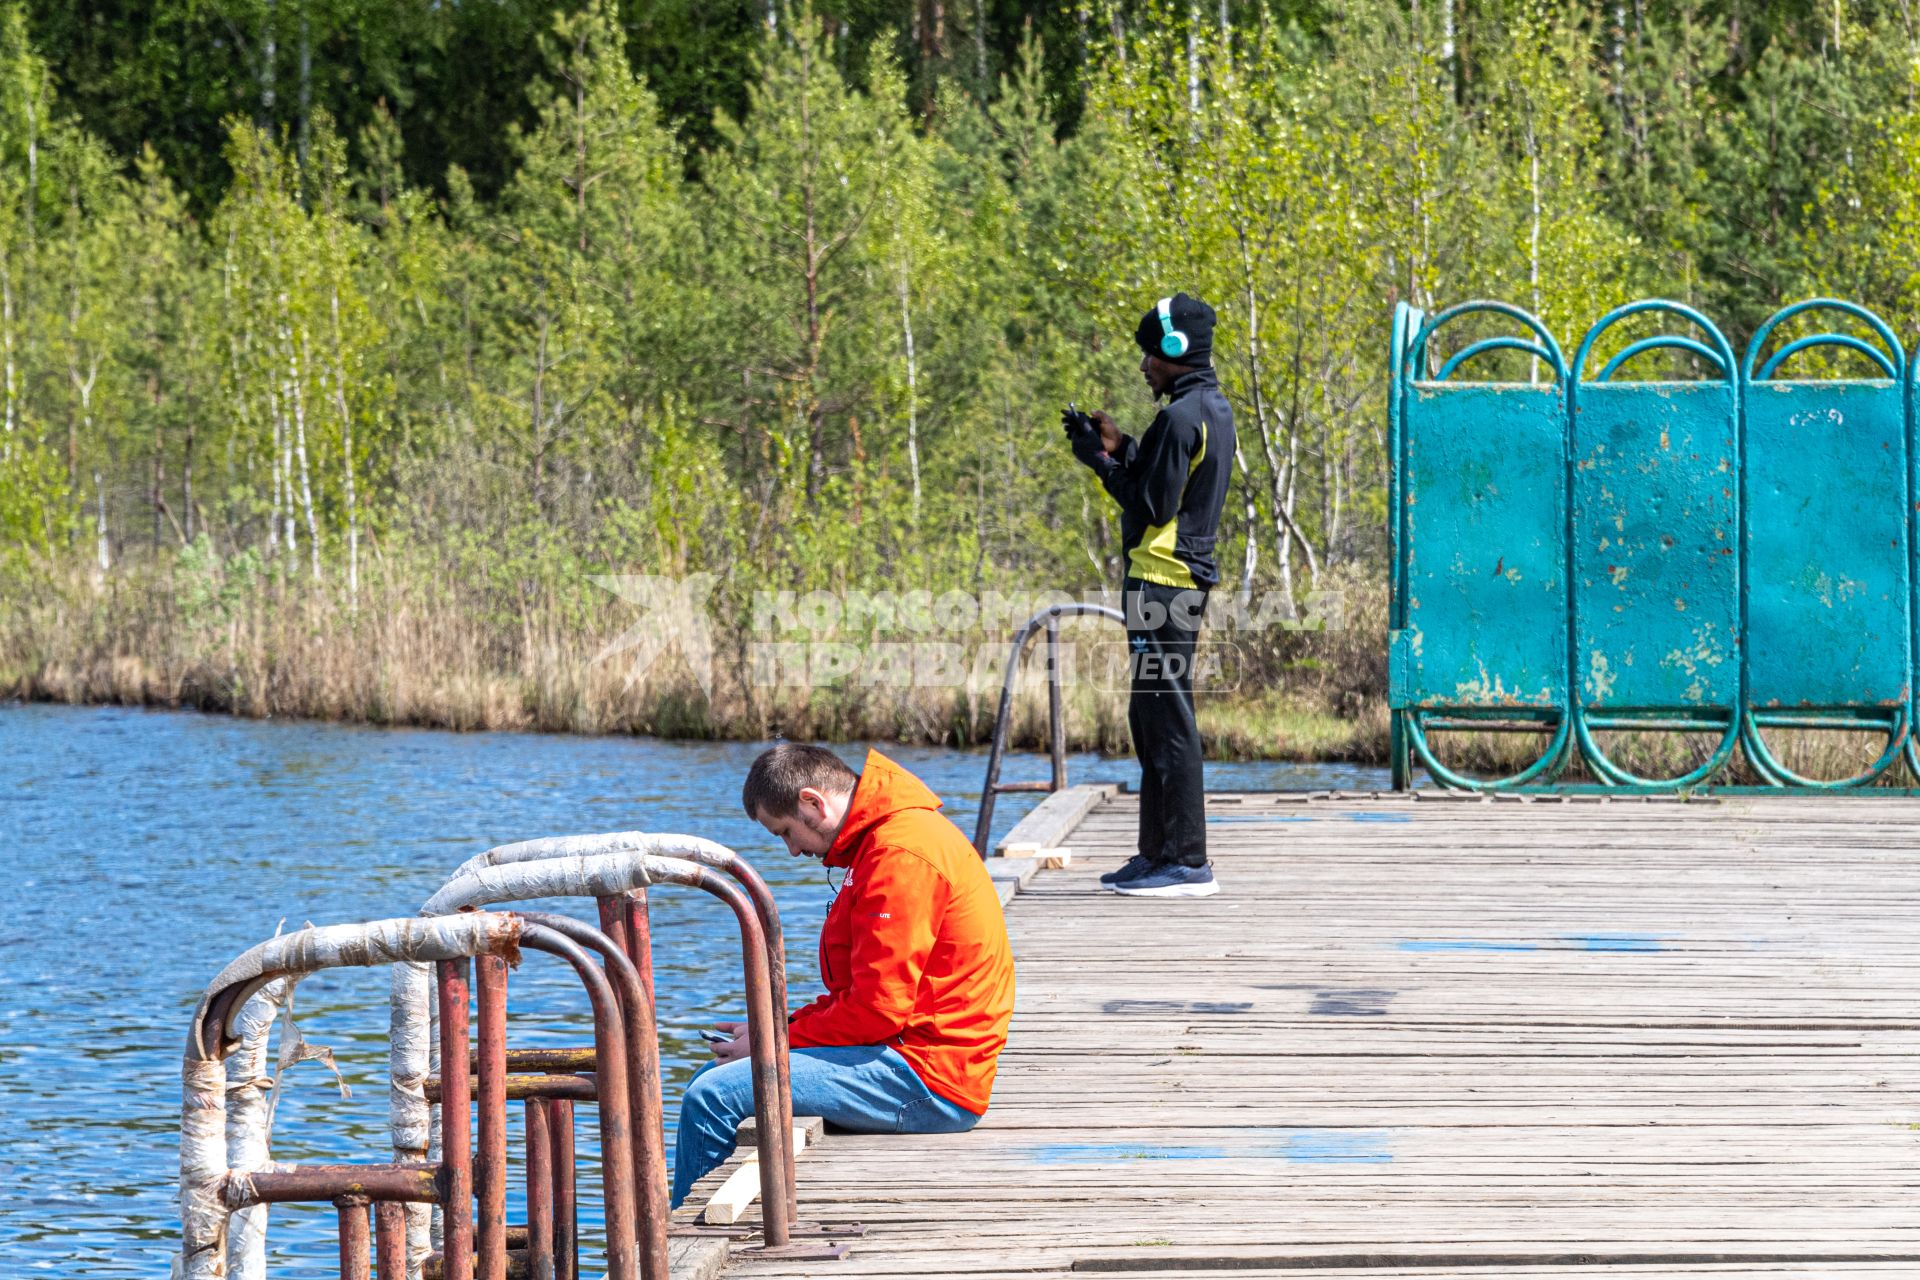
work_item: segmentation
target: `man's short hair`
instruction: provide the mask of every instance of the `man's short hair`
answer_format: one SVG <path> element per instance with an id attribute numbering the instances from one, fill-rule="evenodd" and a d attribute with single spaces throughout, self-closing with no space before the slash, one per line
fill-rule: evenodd
<path id="1" fill-rule="evenodd" d="M 800 790 L 811 788 L 827 793 L 850 792 L 858 782 L 858 775 L 833 752 L 810 744 L 782 743 L 761 754 L 751 766 L 743 787 L 742 802 L 748 816 L 755 819 L 788 817 L 797 812 Z"/>

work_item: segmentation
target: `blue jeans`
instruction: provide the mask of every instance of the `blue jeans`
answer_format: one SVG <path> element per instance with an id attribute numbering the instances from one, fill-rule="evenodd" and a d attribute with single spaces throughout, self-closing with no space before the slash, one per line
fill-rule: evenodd
<path id="1" fill-rule="evenodd" d="M 897 1051 L 887 1046 L 794 1048 L 789 1057 L 794 1116 L 819 1116 L 838 1128 L 864 1133 L 955 1133 L 969 1131 L 980 1119 L 974 1113 L 931 1092 Z M 678 1209 L 695 1182 L 725 1161 L 735 1148 L 738 1125 L 754 1113 L 751 1066 L 745 1058 L 724 1064 L 709 1062 L 688 1084 L 679 1116 L 671 1204 Z"/>

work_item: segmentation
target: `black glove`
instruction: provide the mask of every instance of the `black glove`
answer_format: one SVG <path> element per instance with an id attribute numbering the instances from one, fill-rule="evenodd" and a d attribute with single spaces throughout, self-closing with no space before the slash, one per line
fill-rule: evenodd
<path id="1" fill-rule="evenodd" d="M 1100 432 L 1088 415 L 1074 409 L 1067 409 L 1062 414 L 1063 427 L 1074 455 L 1082 464 L 1093 467 L 1105 451 Z"/>

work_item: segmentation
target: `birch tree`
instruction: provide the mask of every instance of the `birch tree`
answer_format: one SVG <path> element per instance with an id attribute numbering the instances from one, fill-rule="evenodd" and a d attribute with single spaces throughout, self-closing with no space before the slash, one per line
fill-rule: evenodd
<path id="1" fill-rule="evenodd" d="M 531 469 L 535 508 L 553 510 L 558 484 L 589 475 L 595 464 L 632 466 L 655 405 L 674 385 L 693 344 L 683 276 L 677 269 L 698 235 L 681 202 L 679 150 L 659 121 L 653 99 L 629 69 L 614 8 L 602 1 L 556 21 L 547 49 L 552 79 L 534 90 L 539 122 L 514 144 L 524 160 L 491 231 L 507 285 L 492 339 L 515 373 L 510 387 L 496 388 L 493 401 Z"/>
<path id="2" fill-rule="evenodd" d="M 747 456 L 758 453 L 796 483 L 808 505 L 820 499 L 831 473 L 841 470 L 861 448 L 856 424 L 872 407 L 870 330 L 894 330 L 898 311 L 897 270 L 887 270 L 892 237 L 882 220 L 892 204 L 909 128 L 903 103 L 848 91 L 834 65 L 832 42 L 822 36 L 809 8 L 763 42 L 760 82 L 750 88 L 747 116 L 720 125 L 728 148 L 712 158 L 707 187 L 716 293 L 730 302 L 731 325 L 712 335 L 725 346 L 740 387 L 730 412 Z"/>

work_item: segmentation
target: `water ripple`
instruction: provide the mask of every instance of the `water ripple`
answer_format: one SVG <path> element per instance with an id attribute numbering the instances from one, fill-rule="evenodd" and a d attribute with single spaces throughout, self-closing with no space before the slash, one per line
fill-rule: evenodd
<path id="1" fill-rule="evenodd" d="M 14 1272 L 118 1280 L 164 1274 L 175 1239 L 179 1053 L 198 992 L 228 959 L 280 927 L 409 915 L 462 859 L 493 844 L 555 833 L 641 829 L 696 832 L 740 849 L 775 885 L 787 930 L 795 1002 L 813 994 L 816 935 L 831 894 L 815 865 L 791 860 L 738 810 L 739 783 L 758 745 L 399 730 L 239 720 L 190 713 L 0 706 L 0 838 L 10 850 L 12 900 L 0 936 L 0 1104 L 11 1121 L 0 1180 L 19 1192 L 0 1203 L 0 1249 Z M 335 970 L 302 983 L 297 1001 L 303 1033 L 338 1050 L 348 1099 L 317 1064 L 296 1067 L 280 1105 L 274 1154 L 281 1159 L 383 1159 L 385 973 Z M 694 1030 L 741 1008 L 736 947 L 724 909 L 696 893 L 666 891 L 655 896 L 656 970 L 670 1106 L 704 1052 Z M 551 958 L 531 956 L 511 980 L 516 1043 L 584 1043 L 581 994 L 571 974 Z M 276 1277 L 332 1277 L 338 1264 L 330 1206 L 276 1207 L 271 1237 Z M 947 798 L 950 815 L 970 832 L 985 759 L 979 753 L 901 747 L 890 752 Z M 1210 766 L 1213 785 L 1238 788 L 1378 786 L 1378 774 L 1347 767 Z M 1136 779 L 1132 762 L 1081 756 L 1070 763 L 1076 781 Z M 1005 770 L 1009 780 L 1045 778 L 1044 758 L 1018 757 Z M 1037 796 L 1004 796 L 995 826 L 1004 831 Z M 583 1160 L 594 1150 L 590 1122 L 581 1125 Z"/>

